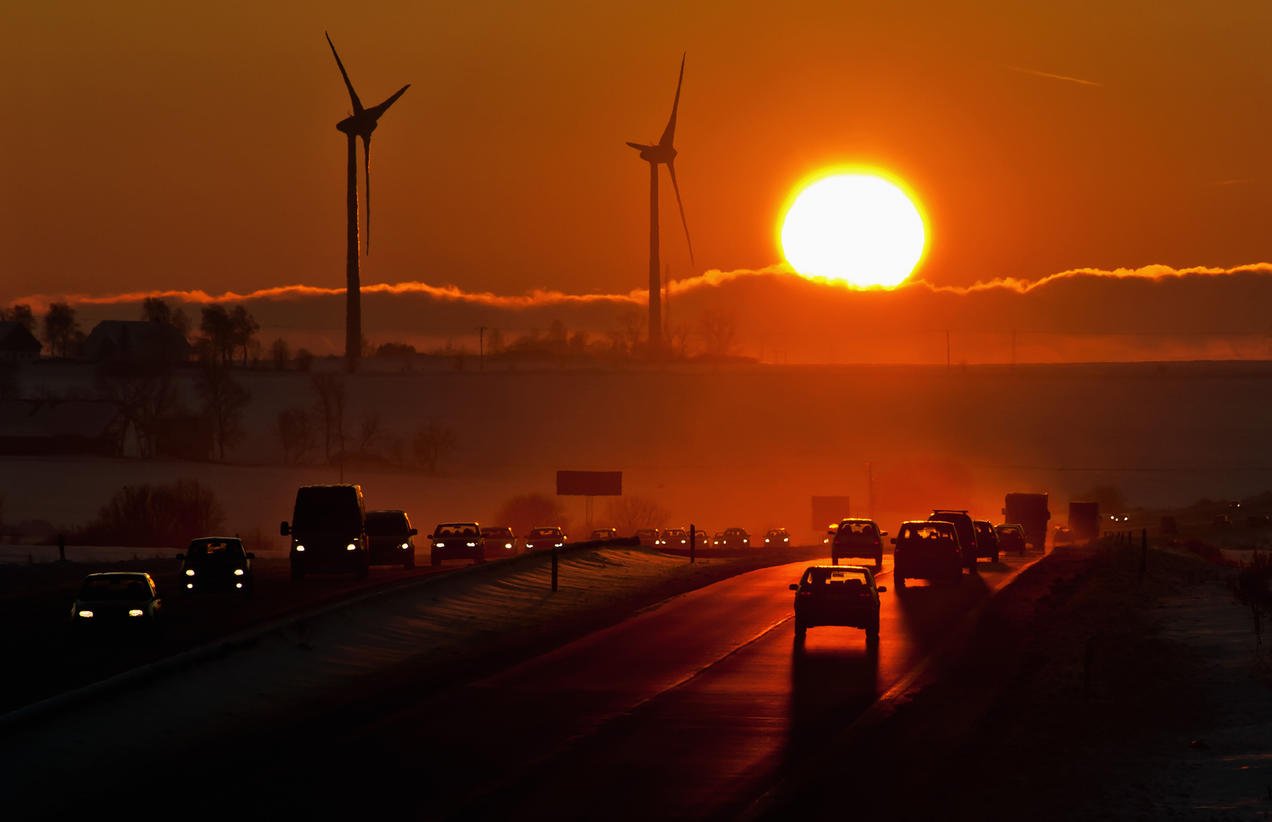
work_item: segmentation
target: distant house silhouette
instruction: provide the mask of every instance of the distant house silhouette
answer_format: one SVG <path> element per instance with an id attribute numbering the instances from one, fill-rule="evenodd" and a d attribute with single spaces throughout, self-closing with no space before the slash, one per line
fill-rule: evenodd
<path id="1" fill-rule="evenodd" d="M 10 321 L 0 322 L 0 360 L 10 361 L 35 359 L 39 356 L 42 346 L 38 339 L 20 323 Z"/>
<path id="2" fill-rule="evenodd" d="M 112 402 L 89 400 L 0 400 L 0 454 L 21 454 L 86 453 L 113 455 L 119 452 L 122 421 L 118 407 Z"/>
<path id="3" fill-rule="evenodd" d="M 85 341 L 83 350 L 86 358 L 95 361 L 114 361 L 155 363 L 159 362 L 176 363 L 188 361 L 193 353 L 193 348 L 179 330 L 169 324 L 150 321 L 136 321 L 104 320 L 96 325 Z"/>

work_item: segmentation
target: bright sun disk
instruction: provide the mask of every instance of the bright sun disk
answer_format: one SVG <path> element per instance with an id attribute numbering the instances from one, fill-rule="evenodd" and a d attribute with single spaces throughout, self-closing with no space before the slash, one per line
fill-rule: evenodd
<path id="1" fill-rule="evenodd" d="M 923 256 L 926 234 L 923 218 L 911 198 L 897 185 L 880 177 L 867 174 L 834 174 L 817 180 L 801 190 L 784 217 L 781 230 L 781 246 L 787 262 L 801 276 L 838 281 L 859 288 L 875 287 L 895 288 L 909 277 Z"/>

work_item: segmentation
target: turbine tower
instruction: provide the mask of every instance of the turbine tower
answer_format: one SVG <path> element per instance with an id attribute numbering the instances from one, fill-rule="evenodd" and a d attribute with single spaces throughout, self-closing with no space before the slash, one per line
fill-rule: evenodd
<path id="1" fill-rule="evenodd" d="M 677 153 L 674 147 L 674 138 L 678 106 L 683 79 L 685 59 L 683 54 L 679 76 L 670 116 L 662 136 L 656 144 L 649 145 L 632 142 L 626 144 L 638 151 L 641 159 L 649 162 L 650 174 L 650 244 L 649 267 L 649 342 L 651 356 L 658 356 L 662 351 L 663 328 L 662 323 L 659 251 L 658 165 L 666 165 L 669 172 L 686 237 L 691 263 L 694 262 L 692 245 L 676 176 L 674 163 Z"/>
<path id="2" fill-rule="evenodd" d="M 336 124 L 336 128 L 347 136 L 347 273 L 346 322 L 346 357 L 348 368 L 352 371 L 361 355 L 362 339 L 360 298 L 359 241 L 356 147 L 356 138 L 362 138 L 364 157 L 364 174 L 366 181 L 366 216 L 367 254 L 370 246 L 370 216 L 371 212 L 369 162 L 371 138 L 381 116 L 411 85 L 404 86 L 380 104 L 367 108 L 362 105 L 330 37 L 324 32 L 350 97 L 353 113 Z"/>

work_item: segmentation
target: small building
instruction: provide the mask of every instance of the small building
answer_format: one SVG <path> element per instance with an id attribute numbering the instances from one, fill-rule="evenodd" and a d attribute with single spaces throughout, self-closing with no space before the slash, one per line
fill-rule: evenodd
<path id="1" fill-rule="evenodd" d="M 183 334 L 175 327 L 166 323 L 151 321 L 104 320 L 98 323 L 85 340 L 83 349 L 85 358 L 94 361 L 136 362 L 141 363 L 177 363 L 189 361 L 193 353 L 193 348 Z"/>
<path id="2" fill-rule="evenodd" d="M 28 329 L 18 322 L 4 321 L 0 323 L 0 360 L 9 361 L 33 360 L 38 358 L 43 346 L 39 341 Z"/>

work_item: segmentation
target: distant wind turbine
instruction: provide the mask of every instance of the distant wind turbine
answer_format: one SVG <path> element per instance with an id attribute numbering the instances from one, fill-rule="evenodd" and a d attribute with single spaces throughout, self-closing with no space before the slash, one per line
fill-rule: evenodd
<path id="1" fill-rule="evenodd" d="M 679 77 L 671 114 L 661 139 L 654 146 L 627 141 L 627 145 L 639 151 L 641 159 L 647 161 L 650 167 L 650 246 L 649 269 L 649 341 L 651 354 L 656 355 L 661 352 L 663 331 L 661 315 L 661 294 L 659 253 L 658 165 L 663 164 L 668 168 L 689 250 L 691 264 L 694 263 L 693 251 L 675 171 L 674 161 L 677 155 L 674 143 L 678 106 L 683 79 L 685 58 L 683 54 Z"/>
<path id="2" fill-rule="evenodd" d="M 346 312 L 346 360 L 351 371 L 361 355 L 362 337 L 361 326 L 356 139 L 361 137 L 364 148 L 364 173 L 366 180 L 366 213 L 367 251 L 369 255 L 370 240 L 371 192 L 369 166 L 371 138 L 380 118 L 395 101 L 409 88 L 410 84 L 404 86 L 380 104 L 367 108 L 363 106 L 329 35 L 324 32 L 350 97 L 353 113 L 336 124 L 337 129 L 347 136 L 347 289 Z"/>

